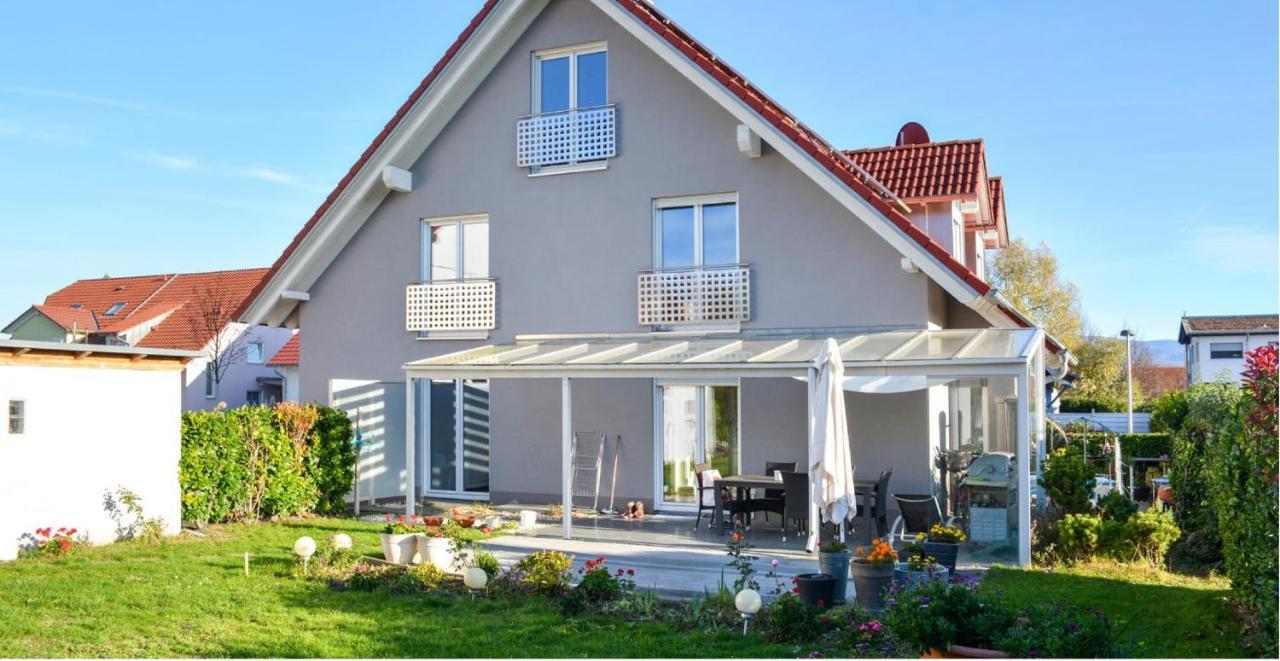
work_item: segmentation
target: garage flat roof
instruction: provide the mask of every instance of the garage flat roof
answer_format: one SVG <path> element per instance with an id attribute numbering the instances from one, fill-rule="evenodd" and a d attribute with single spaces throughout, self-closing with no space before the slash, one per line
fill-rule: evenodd
<path id="1" fill-rule="evenodd" d="M 202 352 L 171 349 L 77 343 L 67 343 L 40 341 L 0 339 L 0 357 L 14 359 L 26 356 L 56 356 L 72 359 L 83 359 L 91 357 L 126 359 L 130 361 L 152 360 L 161 359 L 167 362 L 178 362 L 183 364 L 195 358 L 202 356 Z"/>

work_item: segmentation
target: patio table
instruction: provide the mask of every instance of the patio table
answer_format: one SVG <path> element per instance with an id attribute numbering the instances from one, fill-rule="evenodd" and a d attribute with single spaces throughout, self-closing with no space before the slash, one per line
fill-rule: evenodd
<path id="1" fill-rule="evenodd" d="M 715 481 L 714 509 L 712 519 L 712 524 L 720 535 L 724 535 L 722 495 L 725 489 L 732 488 L 747 492 L 753 489 L 781 489 L 781 483 L 770 476 L 760 475 L 737 475 L 724 477 Z M 873 537 L 874 523 L 873 500 L 877 480 L 855 480 L 855 497 L 863 500 L 862 507 L 865 516 L 868 544 Z"/>

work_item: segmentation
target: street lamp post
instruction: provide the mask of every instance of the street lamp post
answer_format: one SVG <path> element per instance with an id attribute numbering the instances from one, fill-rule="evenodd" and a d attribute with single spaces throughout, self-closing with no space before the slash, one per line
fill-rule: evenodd
<path id="1" fill-rule="evenodd" d="M 1132 361 L 1132 339 L 1134 335 L 1130 330 L 1126 329 L 1121 331 L 1121 336 L 1126 339 L 1126 361 L 1127 383 L 1127 434 L 1134 434 L 1133 421 L 1133 384 Z"/>

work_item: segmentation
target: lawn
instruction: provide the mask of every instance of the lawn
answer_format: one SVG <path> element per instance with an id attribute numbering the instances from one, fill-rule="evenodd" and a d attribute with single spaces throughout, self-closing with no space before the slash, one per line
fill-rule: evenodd
<path id="1" fill-rule="evenodd" d="M 1112 621 L 1121 654 L 1135 657 L 1239 657 L 1248 655 L 1240 646 L 1239 626 L 1227 601 L 1228 585 L 1225 579 L 1182 576 L 1137 565 L 1098 564 L 1050 571 L 995 568 L 989 573 L 983 585 L 985 589 L 1000 590 L 1015 604 L 1043 601 L 1056 601 L 1100 608 Z"/>
<path id="2" fill-rule="evenodd" d="M 316 582 L 293 579 L 292 542 L 303 533 L 320 540 L 339 530 L 352 535 L 359 550 L 380 556 L 375 524 L 341 520 L 317 520 L 313 522 L 215 527 L 206 540 L 186 538 L 156 545 L 122 544 L 81 550 L 71 558 L 55 561 L 32 560 L 0 565 L 0 657 L 266 656 L 371 657 L 737 657 L 790 656 L 790 649 L 726 631 L 711 633 L 599 618 L 565 619 L 555 605 L 540 599 L 498 602 L 464 597 L 398 595 L 385 592 L 338 592 Z M 250 577 L 243 574 L 243 552 L 252 552 Z"/>

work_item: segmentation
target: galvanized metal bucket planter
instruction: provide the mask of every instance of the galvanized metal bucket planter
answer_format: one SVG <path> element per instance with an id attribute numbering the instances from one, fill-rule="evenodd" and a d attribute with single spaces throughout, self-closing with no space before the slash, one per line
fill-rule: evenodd
<path id="1" fill-rule="evenodd" d="M 835 578 L 834 597 L 835 603 L 844 603 L 846 599 L 851 560 L 851 553 L 847 551 L 842 552 L 830 553 L 820 551 L 818 555 L 818 566 L 821 573 L 830 575 Z"/>

